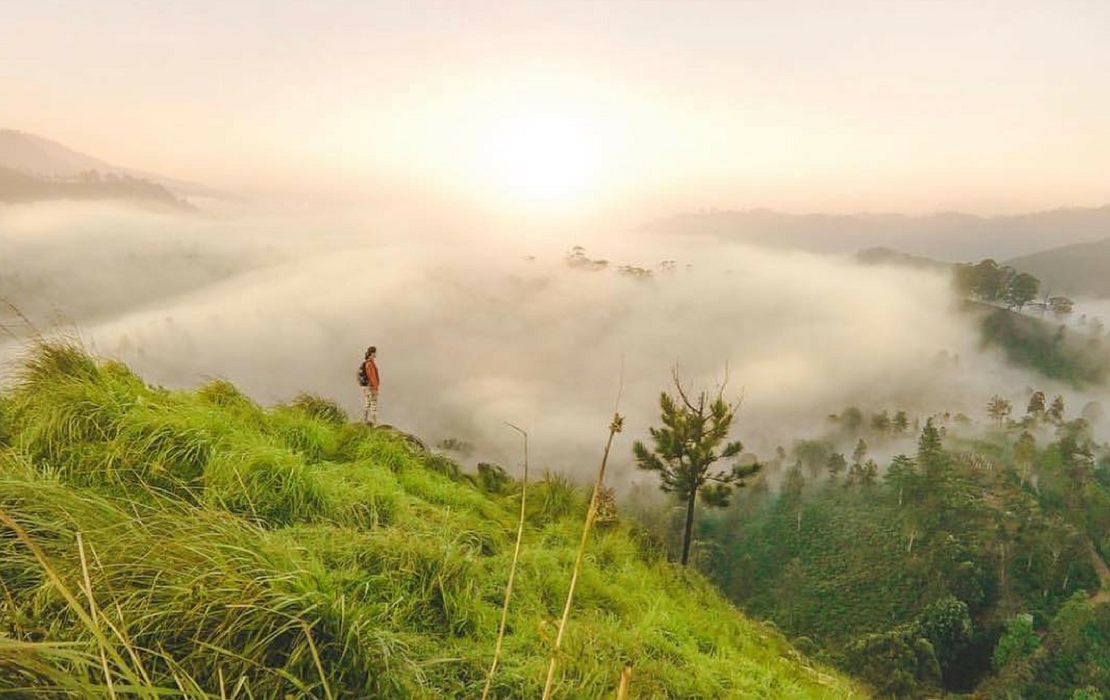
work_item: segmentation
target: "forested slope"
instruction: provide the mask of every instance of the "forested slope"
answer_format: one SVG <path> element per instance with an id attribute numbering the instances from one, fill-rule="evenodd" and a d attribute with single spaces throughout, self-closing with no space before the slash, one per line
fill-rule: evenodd
<path id="1" fill-rule="evenodd" d="M 803 648 L 868 681 L 880 693 L 894 697 L 932 697 L 942 692 L 976 692 L 975 697 L 1071 700 L 1075 691 L 1091 687 L 1092 697 L 1110 697 L 1110 624 L 1105 561 L 1110 555 L 1110 449 L 1092 438 L 1089 421 L 1100 409 L 1093 403 L 1069 414 L 1058 397 L 1046 408 L 1043 396 L 1033 398 L 1025 415 L 1010 418 L 1010 405 L 1000 402 L 994 426 L 975 425 L 968 416 L 941 414 L 927 418 L 916 436 L 880 413 L 862 421 L 856 408 L 831 417 L 827 436 L 799 441 L 766 464 L 770 479 L 746 492 L 729 509 L 699 515 L 699 563 L 747 612 L 775 622 Z M 838 451 L 845 444 L 857 446 L 849 457 Z"/>

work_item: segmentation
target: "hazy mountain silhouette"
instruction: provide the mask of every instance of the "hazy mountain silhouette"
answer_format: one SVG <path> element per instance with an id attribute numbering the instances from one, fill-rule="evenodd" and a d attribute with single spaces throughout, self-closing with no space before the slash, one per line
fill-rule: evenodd
<path id="1" fill-rule="evenodd" d="M 178 197 L 161 184 L 148 180 L 111 172 L 103 174 L 96 170 L 85 171 L 77 176 L 47 178 L 0 166 L 0 203 L 16 203 L 55 200 L 124 200 L 151 206 L 186 211 L 196 210 L 189 202 Z"/>
<path id="2" fill-rule="evenodd" d="M 785 214 L 764 209 L 683 214 L 657 221 L 642 227 L 646 232 L 679 235 L 704 235 L 778 248 L 793 248 L 825 253 L 850 253 L 871 248 L 891 248 L 906 254 L 954 262 L 972 261 L 988 257 L 1000 260 L 1024 255 L 1052 247 L 1099 240 L 1110 234 L 1110 205 L 1097 208 L 1069 208 L 1012 216 L 987 217 L 958 213 L 942 213 L 920 216 L 889 214 L 826 215 L 820 214 L 801 215 Z"/>
<path id="3" fill-rule="evenodd" d="M 0 129 L 0 167 L 26 174 L 41 180 L 73 179 L 93 170 L 103 175 L 125 176 L 137 180 L 144 180 L 159 185 L 178 197 L 195 196 L 220 197 L 221 193 L 211 188 L 199 184 L 167 177 L 154 173 L 119 166 L 72 149 L 55 141 L 30 133 L 8 129 Z"/>
<path id="4" fill-rule="evenodd" d="M 1077 296 L 1090 296 L 1110 298 L 1110 237 L 1098 241 L 1074 244 L 1051 249 L 1015 258 L 1007 263 L 1018 269 L 1030 272 L 1042 280 L 1042 287 L 1056 293 Z M 1110 233 L 1110 227 L 1103 230 L 1103 234 Z"/>

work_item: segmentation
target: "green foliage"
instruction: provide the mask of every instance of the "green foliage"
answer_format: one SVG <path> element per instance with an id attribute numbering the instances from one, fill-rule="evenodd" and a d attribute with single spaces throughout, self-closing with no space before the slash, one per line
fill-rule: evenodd
<path id="1" fill-rule="evenodd" d="M 648 428 L 654 445 L 650 450 L 640 441 L 634 442 L 633 451 L 638 468 L 658 473 L 662 490 L 675 496 L 687 506 L 681 558 L 683 566 L 688 563 L 695 506 L 699 494 L 706 505 L 717 507 L 726 506 L 734 486 L 743 486 L 743 479 L 760 470 L 759 464 L 746 465 L 734 464 L 730 470 L 710 471 L 710 467 L 719 460 L 738 456 L 744 447 L 739 441 L 725 443 L 735 415 L 735 407 L 723 399 L 723 387 L 712 400 L 704 390 L 693 401 L 687 396 L 676 373 L 674 377 L 678 398 L 662 392 L 660 398 L 662 428 Z"/>
<path id="2" fill-rule="evenodd" d="M 10 446 L 13 431 L 11 423 L 12 420 L 11 415 L 12 407 L 9 399 L 4 396 L 0 395 L 0 448 Z"/>
<path id="3" fill-rule="evenodd" d="M 798 460 L 807 471 L 811 478 L 816 478 L 826 467 L 832 451 L 832 445 L 823 440 L 799 440 L 794 443 L 790 454 Z"/>
<path id="4" fill-rule="evenodd" d="M 1001 429 L 1005 420 L 1010 414 L 1012 409 L 1012 405 L 1010 401 L 998 395 L 994 395 L 987 405 L 987 413 L 998 425 Z"/>
<path id="5" fill-rule="evenodd" d="M 339 442 L 334 430 L 335 426 L 327 421 L 307 414 L 299 410 L 286 407 L 279 407 L 270 412 L 266 424 L 269 432 L 279 444 L 303 457 L 307 462 L 312 463 L 333 459 L 338 456 Z"/>
<path id="6" fill-rule="evenodd" d="M 222 379 L 215 379 L 202 386 L 197 390 L 196 395 L 202 401 L 219 407 L 242 418 L 247 419 L 261 420 L 262 414 L 262 409 L 229 381 Z"/>
<path id="7" fill-rule="evenodd" d="M 495 464 L 482 462 L 477 465 L 478 479 L 479 486 L 484 492 L 492 494 L 498 494 L 505 493 L 510 485 L 511 479 L 502 467 Z"/>
<path id="8" fill-rule="evenodd" d="M 1076 697 L 1097 698 L 1110 696 L 1110 607 L 1104 604 L 1092 605 L 1084 594 L 1078 593 L 1061 607 L 1050 623 L 1038 649 L 1024 656 L 1010 656 L 997 682 L 990 685 L 986 697 L 999 700 L 1019 694 L 1034 700 L 1069 700 Z"/>
<path id="9" fill-rule="evenodd" d="M 955 279 L 957 290 L 965 296 L 988 302 L 1003 302 L 1010 308 L 1020 308 L 1037 298 L 1040 287 L 1040 280 L 1027 272 L 1019 272 L 1010 266 L 1001 266 L 992 259 L 984 259 L 977 264 L 958 264 L 955 269 Z"/>
<path id="10" fill-rule="evenodd" d="M 291 408 L 301 412 L 311 418 L 316 419 L 332 427 L 340 427 L 348 422 L 348 416 L 336 401 L 303 393 L 296 396 L 289 404 Z"/>
<path id="11" fill-rule="evenodd" d="M 1023 316 L 1004 309 L 993 309 L 984 315 L 981 327 L 983 344 L 999 346 L 1011 362 L 1019 366 L 1030 367 L 1047 377 L 1064 381 L 1078 387 L 1102 384 L 1110 377 L 1110 352 L 1100 344 L 1090 344 L 1069 334 L 1064 326 L 1055 327 L 1039 319 Z"/>
<path id="12" fill-rule="evenodd" d="M 1015 274 L 1010 281 L 1005 293 L 1005 301 L 1010 308 L 1021 309 L 1026 304 L 1036 299 L 1040 288 L 1040 280 L 1025 272 Z"/>
<path id="13" fill-rule="evenodd" d="M 1031 394 L 1026 411 L 1027 415 L 1034 417 L 1039 417 L 1044 415 L 1046 408 L 1046 398 L 1043 391 L 1037 390 Z"/>
<path id="14" fill-rule="evenodd" d="M 575 514 L 584 514 L 587 504 L 587 499 L 563 473 L 545 472 L 541 480 L 534 484 L 529 484 L 529 497 L 527 503 L 527 516 L 529 521 L 539 525 L 549 524 L 571 517 Z"/>
<path id="15" fill-rule="evenodd" d="M 939 686 L 941 681 L 941 673 L 932 646 L 926 639 L 914 636 L 909 628 L 882 633 L 867 634 L 848 645 L 845 652 L 846 661 L 856 674 L 883 696 L 895 698 L 920 697 Z"/>
<path id="16" fill-rule="evenodd" d="M 958 265 L 956 269 L 956 284 L 959 291 L 965 295 L 984 301 L 995 301 L 1005 294 L 1007 273 L 1007 268 L 1000 266 L 992 259 L 985 259 L 976 264 L 966 264 Z"/>
<path id="17" fill-rule="evenodd" d="M 247 443 L 221 449 L 206 467 L 204 475 L 204 501 L 207 505 L 224 509 L 264 526 L 278 526 L 315 521 L 323 515 L 325 504 L 322 490 L 302 459 L 288 450 L 259 441 L 255 444 Z"/>
<path id="18" fill-rule="evenodd" d="M 972 636 L 972 622 L 970 618 L 968 604 L 954 596 L 948 595 L 928 605 L 919 616 L 915 626 L 915 632 L 930 642 L 934 650 L 942 672 L 948 671 L 970 643 Z"/>
<path id="19" fill-rule="evenodd" d="M 262 409 L 225 382 L 213 382 L 193 394 L 149 388 L 119 365 L 97 363 L 73 348 L 46 346 L 34 354 L 13 388 L 0 396 L 6 442 L 0 445 L 0 694 L 17 697 L 366 698 L 469 697 L 482 682 L 491 657 L 516 520 L 516 484 L 502 472 L 488 468 L 480 487 L 403 435 L 359 425 L 339 426 L 315 404 Z M 633 694 L 641 698 L 742 697 L 821 699 L 864 695 L 850 683 L 803 660 L 776 632 L 741 618 L 699 575 L 668 565 L 652 537 L 618 518 L 591 539 L 560 664 L 558 697 L 612 697 L 623 663 L 634 663 Z M 550 475 L 530 489 L 525 538 L 501 664 L 491 692 L 495 698 L 538 697 L 551 641 L 552 621 L 561 611 L 586 504 L 585 494 L 563 477 Z"/>
<path id="20" fill-rule="evenodd" d="M 996 669 L 1001 669 L 1010 664 L 1020 662 L 1028 658 L 1039 646 L 1040 640 L 1034 629 L 1033 622 L 1033 616 L 1029 614 L 1022 614 L 1013 618 L 1006 623 L 1005 630 L 996 645 L 992 657 L 992 663 Z"/>
<path id="21" fill-rule="evenodd" d="M 925 421 L 914 456 L 896 455 L 871 488 L 841 488 L 846 484 L 865 484 L 868 460 L 862 438 L 841 434 L 840 445 L 858 445 L 847 479 L 805 478 L 801 460 L 780 466 L 778 492 L 750 490 L 727 511 L 702 518 L 697 540 L 713 555 L 701 565 L 730 596 L 752 613 L 771 620 L 792 635 L 804 636 L 840 667 L 870 681 L 881 693 L 903 697 L 927 697 L 944 692 L 982 691 L 984 697 L 1068 700 L 1061 688 L 1034 695 L 1053 634 L 1040 645 L 1032 629 L 1055 619 L 1074 593 L 1081 601 L 1100 586 L 1094 551 L 1110 539 L 1110 469 L 1103 448 L 1093 443 L 1084 422 L 1062 421 L 1055 441 L 1040 447 L 1029 431 L 991 431 L 985 439 L 969 440 L 942 434 L 939 419 Z M 1090 661 L 1103 646 L 1089 624 L 1081 654 L 1060 656 L 1057 644 L 1051 673 L 1103 688 Z M 1014 615 L 1019 611 L 1031 615 L 1024 638 Z"/>

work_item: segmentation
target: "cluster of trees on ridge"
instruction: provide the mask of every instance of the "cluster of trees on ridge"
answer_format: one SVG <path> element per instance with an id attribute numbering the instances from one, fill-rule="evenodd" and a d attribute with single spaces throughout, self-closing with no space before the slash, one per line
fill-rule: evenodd
<path id="1" fill-rule="evenodd" d="M 1110 537 L 1110 447 L 1092 439 L 1091 424 L 1102 419 L 1102 405 L 1091 401 L 1079 416 L 1069 417 L 1062 397 L 1033 391 L 1023 417 L 1011 420 L 1012 404 L 998 395 L 983 404 L 992 429 L 958 413 L 911 419 L 904 409 L 865 414 L 855 407 L 830 417 L 827 436 L 799 440 L 763 462 L 761 476 L 730 500 L 717 498 L 715 477 L 729 484 L 732 473 L 723 469 L 702 482 L 670 476 L 663 481 L 664 490 L 683 497 L 676 509 L 632 499 L 646 523 L 656 523 L 658 534 L 708 575 L 745 611 L 775 622 L 803 648 L 864 679 L 885 697 L 922 698 L 945 692 L 973 692 L 982 699 L 1074 700 L 1110 697 Z M 719 406 L 683 450 L 677 447 L 682 430 L 697 421 L 699 403 L 663 396 L 662 428 L 653 429 L 654 452 L 639 444 L 633 449 L 639 466 L 656 471 L 664 454 L 702 455 L 713 459 L 740 454 L 716 429 L 730 413 Z M 889 450 L 916 438 L 916 451 L 881 461 L 868 455 L 872 444 Z M 701 483 L 701 508 L 691 542 L 689 496 L 692 484 Z"/>
<path id="2" fill-rule="evenodd" d="M 975 264 L 968 263 L 956 265 L 954 277 L 957 290 L 964 296 L 986 302 L 1003 303 L 1009 308 L 1020 309 L 1037 298 L 1041 283 L 1039 279 L 1027 272 L 1020 272 L 1009 266 L 1002 266 L 992 259 L 985 259 Z M 1071 312 L 1072 301 L 1060 295 L 1046 300 L 1054 312 L 1063 315 Z"/>
<path id="3" fill-rule="evenodd" d="M 149 180 L 112 172 L 102 173 L 96 170 L 89 170 L 70 177 L 42 177 L 0 166 L 0 202 L 10 202 L 14 203 L 56 199 L 83 200 L 116 199 L 140 201 L 180 210 L 190 211 L 195 208 L 185 200 L 178 197 L 161 184 Z"/>
<path id="4" fill-rule="evenodd" d="M 1105 328 L 1101 319 L 1083 314 L 1078 320 L 1079 334 L 1071 333 L 1063 321 L 1074 312 L 1074 301 L 1067 296 L 1045 293 L 1041 297 L 1041 281 L 1034 276 L 988 258 L 976 263 L 964 263 L 953 266 L 953 281 L 957 294 L 974 302 L 1005 307 L 995 309 L 981 320 L 981 331 L 984 344 L 999 346 L 1013 364 L 1032 368 L 1048 377 L 1066 381 L 1076 386 L 1104 383 L 1110 376 L 1110 355 L 1105 342 Z M 1048 311 L 1060 325 L 1054 327 L 1039 320 L 1010 311 L 1022 312 L 1027 307 L 1039 309 L 1041 318 Z"/>

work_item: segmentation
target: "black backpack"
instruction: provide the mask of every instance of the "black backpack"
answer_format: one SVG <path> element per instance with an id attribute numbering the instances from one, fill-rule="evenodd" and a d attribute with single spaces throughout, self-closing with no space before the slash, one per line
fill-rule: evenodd
<path id="1" fill-rule="evenodd" d="M 360 363 L 357 374 L 358 380 L 359 385 L 364 387 L 369 385 L 369 378 L 366 372 L 366 362 L 365 360 Z"/>

